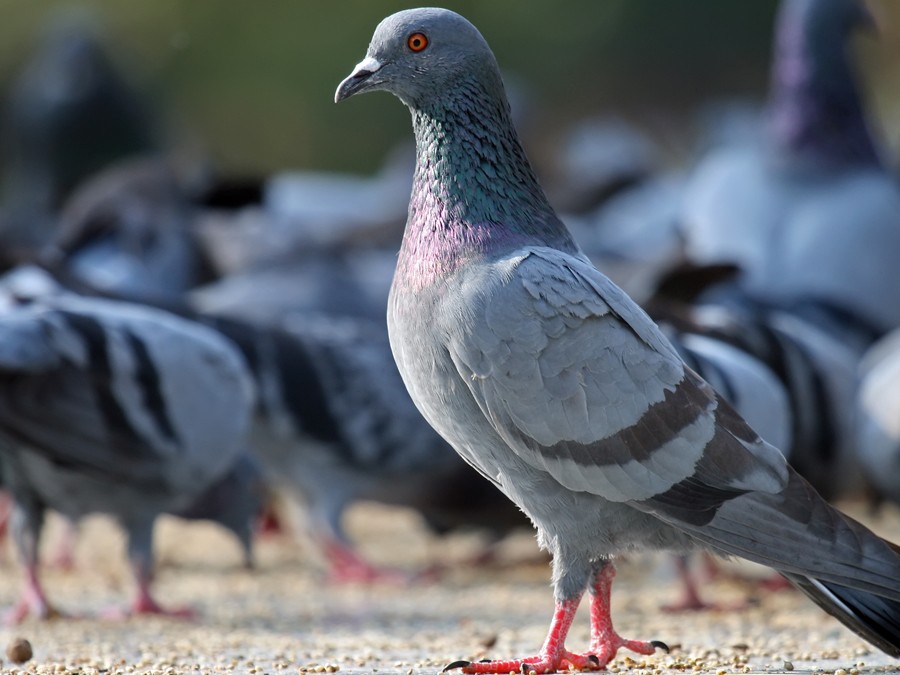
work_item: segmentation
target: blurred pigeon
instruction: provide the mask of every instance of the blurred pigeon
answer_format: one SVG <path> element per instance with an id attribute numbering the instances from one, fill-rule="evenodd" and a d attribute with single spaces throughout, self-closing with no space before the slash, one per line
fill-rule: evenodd
<path id="1" fill-rule="evenodd" d="M 684 243 L 679 223 L 685 178 L 677 175 L 660 174 L 646 179 L 623 189 L 611 196 L 592 212 L 578 216 L 566 214 L 562 218 L 583 251 L 606 274 L 632 296 L 642 301 L 653 294 L 661 278 L 684 263 Z"/>
<path id="2" fill-rule="evenodd" d="M 44 618 L 53 612 L 36 578 L 37 547 L 44 511 L 50 507 L 73 521 L 93 511 L 115 516 L 128 533 L 128 553 L 139 588 L 132 612 L 164 612 L 149 593 L 152 574 L 152 526 L 159 513 L 200 509 L 205 515 L 213 510 L 198 504 L 236 465 L 245 446 L 252 406 L 251 387 L 242 358 L 230 344 L 214 331 L 156 310 L 129 304 L 60 294 L 9 308 L 0 315 L 0 453 L 5 483 L 16 501 L 12 530 L 27 573 L 25 592 L 9 618 L 17 622 L 30 613 Z"/>
<path id="3" fill-rule="evenodd" d="M 99 173 L 78 189 L 62 210 L 54 237 L 42 253 L 42 259 L 51 266 L 63 266 L 75 277 L 102 291 L 128 297 L 136 301 L 171 300 L 180 299 L 189 289 L 211 280 L 212 274 L 191 232 L 192 207 L 189 190 L 167 162 L 159 158 L 142 158 L 119 162 Z"/>
<path id="4" fill-rule="evenodd" d="M 313 248 L 305 251 L 295 252 L 257 264 L 239 273 L 192 290 L 189 295 L 189 304 L 201 313 L 226 316 L 273 326 L 281 325 L 291 316 L 303 316 L 309 313 L 376 319 L 382 319 L 397 255 L 376 250 L 368 252 L 330 248 Z"/>
<path id="5" fill-rule="evenodd" d="M 424 420 L 407 394 L 391 356 L 385 329 L 365 321 L 308 316 L 280 330 L 224 318 L 203 319 L 238 344 L 255 376 L 259 397 L 251 441 L 271 481 L 295 494 L 308 505 L 311 534 L 328 559 L 332 581 L 368 581 L 399 576 L 394 571 L 377 568 L 359 556 L 342 527 L 344 510 L 356 501 L 371 501 L 413 508 L 439 533 L 465 527 L 485 529 L 496 538 L 528 523 L 521 512 L 491 485 L 472 482 L 476 475 Z"/>
<path id="6" fill-rule="evenodd" d="M 738 282 L 740 294 L 760 303 L 797 311 L 862 344 L 900 325 L 900 266 L 895 264 L 900 248 L 900 186 L 884 167 L 866 123 L 858 85 L 848 55 L 848 37 L 854 28 L 869 21 L 865 8 L 856 0 L 784 0 L 778 15 L 765 143 L 723 148 L 701 164 L 689 184 L 684 203 L 683 221 L 688 257 L 700 263 L 735 262 L 746 272 Z"/>
<path id="7" fill-rule="evenodd" d="M 253 538 L 256 521 L 263 513 L 267 494 L 267 488 L 259 464 L 248 454 L 242 454 L 225 475 L 210 486 L 188 506 L 169 514 L 185 520 L 203 520 L 217 523 L 234 534 L 242 550 L 244 568 L 254 568 Z M 64 525 L 49 562 L 50 567 L 67 571 L 75 570 L 75 551 L 78 523 L 64 518 Z"/>
<path id="8" fill-rule="evenodd" d="M 5 258 L 26 259 L 46 242 L 54 227 L 53 215 L 73 188 L 88 176 L 121 158 L 150 152 L 159 147 L 158 129 L 146 103 L 107 53 L 95 20 L 85 12 L 70 9 L 51 18 L 37 51 L 13 82 L 3 121 L 3 194 L 0 215 L 0 240 Z"/>
<path id="9" fill-rule="evenodd" d="M 888 499 L 900 505 L 900 330 L 893 332 L 875 344 L 861 361 L 859 371 L 859 385 L 857 405 L 857 438 L 860 462 L 867 478 L 875 489 L 879 498 Z"/>
<path id="10" fill-rule="evenodd" d="M 359 239 L 371 241 L 387 236 L 389 242 L 394 243 L 399 237 L 406 212 L 407 198 L 412 179 L 414 160 L 413 149 L 405 144 L 391 152 L 380 172 L 371 178 L 334 173 L 296 171 L 278 174 L 268 180 L 265 188 L 264 203 L 267 213 L 289 233 L 307 246 L 316 245 L 320 246 L 352 242 Z"/>
<path id="11" fill-rule="evenodd" d="M 559 150 L 556 187 L 549 190 L 554 202 L 564 211 L 574 213 L 585 213 L 593 210 L 617 193 L 649 177 L 655 169 L 658 162 L 657 151 L 653 143 L 642 131 L 626 120 L 614 117 L 592 117 L 573 126 L 562 139 Z"/>
<path id="12" fill-rule="evenodd" d="M 267 484 L 264 479 L 262 468 L 256 460 L 248 453 L 242 453 L 223 476 L 213 483 L 187 506 L 169 513 L 179 518 L 190 520 L 205 520 L 217 523 L 232 532 L 238 540 L 242 550 L 244 567 L 254 568 L 253 541 L 254 528 L 257 520 L 263 513 L 267 495 Z"/>
<path id="13" fill-rule="evenodd" d="M 379 88 L 395 94 L 410 108 L 417 145 L 417 163 L 409 214 L 388 310 L 391 345 L 404 381 L 422 414 L 468 461 L 519 505 L 536 525 L 540 543 L 553 552 L 556 609 L 545 645 L 536 656 L 524 659 L 450 664 L 467 672 L 549 671 L 604 668 L 622 647 L 647 655 L 662 643 L 623 639 L 614 630 L 608 609 L 615 554 L 635 549 L 707 547 L 778 568 L 823 608 L 885 652 L 900 657 L 900 550 L 831 507 L 683 361 L 645 313 L 587 261 L 547 202 L 512 127 L 497 63 L 480 33 L 460 15 L 439 8 L 397 12 L 379 23 L 365 57 L 336 89 L 336 101 Z M 584 655 L 565 650 L 565 639 L 586 586 L 591 586 L 591 645 Z"/>

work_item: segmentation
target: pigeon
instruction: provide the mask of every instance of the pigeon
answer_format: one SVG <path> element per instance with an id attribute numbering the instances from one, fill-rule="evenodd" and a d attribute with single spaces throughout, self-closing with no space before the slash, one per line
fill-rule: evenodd
<path id="1" fill-rule="evenodd" d="M 259 395 L 251 435 L 252 445 L 271 483 L 297 496 L 308 508 L 308 524 L 313 539 L 329 562 L 329 579 L 334 582 L 402 581 L 420 577 L 374 566 L 357 552 L 341 523 L 346 509 L 355 502 L 371 501 L 414 509 L 439 534 L 462 528 L 486 530 L 493 540 L 528 524 L 523 514 L 494 486 L 472 482 L 478 477 L 425 421 L 410 400 L 392 358 L 384 326 L 356 319 L 308 315 L 280 329 L 224 317 L 201 317 L 204 322 L 222 332 L 239 347 L 251 369 Z"/>
<path id="2" fill-rule="evenodd" d="M 858 352 L 813 322 L 784 311 L 774 310 L 753 313 L 730 307 L 700 304 L 680 313 L 661 311 L 657 304 L 650 313 L 660 324 L 686 363 L 707 380 L 763 438 L 780 449 L 790 463 L 820 494 L 830 501 L 855 495 L 862 487 L 853 413 L 856 399 Z M 766 374 L 776 378 L 773 384 Z M 763 385 L 768 381 L 774 388 Z"/>
<path id="3" fill-rule="evenodd" d="M 264 200 L 265 209 L 292 238 L 321 246 L 351 242 L 356 239 L 374 239 L 387 236 L 393 243 L 401 228 L 406 205 L 406 199 L 412 180 L 414 157 L 412 148 L 404 144 L 389 153 L 380 172 L 371 177 L 322 172 L 295 171 L 276 174 L 266 182 Z"/>
<path id="4" fill-rule="evenodd" d="M 64 267 L 76 278 L 98 289 L 137 301 L 170 300 L 180 299 L 189 289 L 212 280 L 213 274 L 193 237 L 190 226 L 193 211 L 190 199 L 190 189 L 169 163 L 157 156 L 119 161 L 87 180 L 64 205 L 54 237 L 41 252 L 41 260 L 48 268 Z"/>
<path id="5" fill-rule="evenodd" d="M 410 109 L 417 146 L 417 163 L 406 226 L 388 306 L 389 340 L 403 380 L 423 415 L 466 461 L 507 494 L 533 520 L 540 544 L 552 552 L 555 611 L 545 642 L 536 655 L 520 659 L 450 663 L 468 673 L 551 672 L 566 668 L 599 670 L 623 648 L 650 655 L 662 642 L 627 639 L 615 632 L 609 609 L 615 556 L 631 550 L 704 548 L 775 567 L 831 614 L 883 651 L 900 657 L 900 549 L 834 509 L 788 466 L 781 452 L 761 439 L 706 382 L 689 368 L 645 312 L 587 261 L 546 199 L 513 128 L 496 59 L 480 32 L 462 16 L 442 8 L 398 11 L 378 24 L 365 57 L 335 91 L 336 102 L 376 89 L 393 93 Z M 565 641 L 586 587 L 591 595 L 591 642 L 585 654 L 566 650 Z"/>
<path id="6" fill-rule="evenodd" d="M 900 330 L 896 330 L 873 345 L 859 364 L 859 385 L 856 404 L 856 429 L 859 457 L 863 471 L 880 499 L 886 499 L 900 505 Z"/>
<path id="7" fill-rule="evenodd" d="M 581 121 L 568 130 L 560 144 L 557 160 L 558 187 L 551 193 L 559 207 L 570 213 L 581 214 L 594 210 L 616 194 L 638 184 L 650 176 L 658 163 L 658 152 L 652 141 L 636 126 L 621 118 L 608 117 L 594 117 Z"/>
<path id="8" fill-rule="evenodd" d="M 793 311 L 856 343 L 867 344 L 900 324 L 900 269 L 895 263 L 900 246 L 900 185 L 886 168 L 868 125 L 853 67 L 848 55 L 848 42 L 853 29 L 871 23 L 865 8 L 858 0 L 784 0 L 778 14 L 764 142 L 725 147 L 702 161 L 687 185 L 681 217 L 688 258 L 698 263 L 735 263 L 744 270 L 736 285 L 737 298 Z"/>
<path id="9" fill-rule="evenodd" d="M 379 251 L 367 256 L 362 251 L 312 248 L 304 251 L 290 252 L 283 256 L 262 261 L 243 271 L 191 290 L 187 301 L 197 311 L 203 314 L 225 316 L 266 325 L 279 326 L 292 316 L 302 317 L 310 313 L 363 318 L 371 320 L 383 319 L 395 258 L 394 254 L 382 255 Z"/>
<path id="10" fill-rule="evenodd" d="M 240 529 L 233 513 L 245 499 L 236 495 L 234 504 L 215 505 L 216 483 L 231 480 L 228 474 L 243 462 L 254 396 L 243 358 L 228 341 L 212 330 L 155 309 L 61 292 L 3 308 L 0 320 L 0 458 L 5 485 L 15 500 L 12 529 L 27 575 L 24 593 L 7 618 L 16 622 L 31 614 L 44 618 L 54 613 L 36 577 L 37 547 L 44 511 L 50 507 L 74 522 L 93 511 L 114 516 L 128 533 L 128 554 L 138 586 L 132 613 L 186 613 L 179 610 L 164 610 L 151 595 L 153 522 L 161 512 L 183 512 L 205 518 L 215 517 Z"/>
<path id="11" fill-rule="evenodd" d="M 112 162 L 122 158 L 157 151 L 163 142 L 162 133 L 151 105 L 133 84 L 129 73 L 122 70 L 106 46 L 96 17 L 85 11 L 68 8 L 51 16 L 43 30 L 36 50 L 12 81 L 2 121 L 3 159 L 3 187 L 0 216 L 0 238 L 3 260 L 17 262 L 31 258 L 50 237 L 55 224 L 54 213 L 80 182 Z"/>

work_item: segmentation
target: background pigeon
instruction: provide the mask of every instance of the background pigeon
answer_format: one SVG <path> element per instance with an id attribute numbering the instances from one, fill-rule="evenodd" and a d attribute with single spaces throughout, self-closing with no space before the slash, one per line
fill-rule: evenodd
<path id="1" fill-rule="evenodd" d="M 392 14 L 377 26 L 366 56 L 336 90 L 336 102 L 365 91 L 388 90 L 410 107 L 417 145 L 417 165 L 408 219 L 388 308 L 391 345 L 405 383 L 422 413 L 464 458 L 498 486 L 532 518 L 541 544 L 553 552 L 556 613 L 540 654 L 525 659 L 451 664 L 468 672 L 552 671 L 561 668 L 600 669 L 623 647 L 646 655 L 661 643 L 627 640 L 615 633 L 608 610 L 614 555 L 635 548 L 689 549 L 699 545 L 776 567 L 828 612 L 887 653 L 900 657 L 900 550 L 833 509 L 698 376 L 687 367 L 647 315 L 586 260 L 546 200 L 513 129 L 497 63 L 480 33 L 460 15 L 442 9 L 417 9 Z M 566 637 L 586 585 L 591 589 L 591 645 L 584 655 L 565 650 Z"/>
<path id="2" fill-rule="evenodd" d="M 878 497 L 900 504 L 900 331 L 894 331 L 874 345 L 860 362 L 856 428 L 860 462 L 866 477 L 874 488 Z"/>
<path id="3" fill-rule="evenodd" d="M 148 591 L 152 575 L 152 526 L 159 513 L 195 510 L 199 517 L 218 517 L 238 528 L 233 516 L 214 504 L 215 483 L 226 480 L 245 449 L 253 392 L 242 359 L 230 343 L 211 330 L 154 309 L 64 294 L 5 309 L 0 316 L 0 452 L 5 484 L 15 498 L 13 533 L 27 573 L 25 592 L 9 619 L 18 621 L 30 613 L 45 617 L 52 611 L 36 578 L 37 545 L 45 509 L 52 508 L 72 521 L 95 511 L 115 516 L 128 533 L 128 552 L 138 586 L 133 612 L 163 612 Z M 236 495 L 233 506 L 237 510 L 245 497 Z"/>
<path id="4" fill-rule="evenodd" d="M 331 581 L 366 581 L 407 578 L 395 570 L 380 569 L 359 556 L 344 529 L 342 521 L 346 507 L 363 500 L 413 508 L 438 534 L 460 528 L 485 528 L 495 539 L 528 523 L 522 513 L 491 485 L 471 482 L 475 474 L 428 424 L 414 406 L 397 372 L 383 327 L 350 318 L 336 319 L 313 315 L 291 322 L 289 329 L 260 326 L 227 318 L 202 318 L 204 322 L 217 328 L 240 348 L 251 369 L 259 392 L 251 443 L 273 485 L 283 487 L 307 504 L 310 533 L 328 560 Z"/>
<path id="5" fill-rule="evenodd" d="M 778 14 L 765 142 L 724 147 L 701 163 L 687 187 L 682 215 L 687 255 L 700 264 L 732 262 L 744 269 L 736 287 L 743 301 L 788 309 L 826 326 L 843 339 L 864 345 L 900 324 L 900 270 L 895 263 L 900 247 L 900 184 L 885 168 L 867 123 L 847 43 L 853 29 L 871 21 L 864 6 L 856 0 L 784 0 Z"/>

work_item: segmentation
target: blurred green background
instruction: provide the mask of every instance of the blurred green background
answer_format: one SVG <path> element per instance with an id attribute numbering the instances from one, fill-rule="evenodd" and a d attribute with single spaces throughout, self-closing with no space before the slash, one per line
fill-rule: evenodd
<path id="1" fill-rule="evenodd" d="M 287 167 L 370 171 L 398 139 L 409 138 L 409 119 L 399 103 L 384 94 L 335 106 L 331 100 L 337 84 L 363 56 L 374 26 L 384 15 L 415 4 L 388 0 L 346 0 L 333 2 L 205 0 L 100 0 L 72 3 L 44 0 L 0 0 L 0 81 L 6 86 L 32 50 L 47 19 L 62 11 L 81 11 L 95 15 L 117 60 L 171 117 L 174 125 L 199 142 L 225 171 L 240 173 L 266 172 Z M 767 0 L 565 0 L 553 3 L 532 0 L 448 0 L 445 5 L 466 15 L 484 32 L 505 71 L 525 88 L 533 113 L 528 130 L 532 153 L 546 151 L 569 122 L 593 113 L 618 113 L 638 122 L 677 153 L 694 108 L 713 98 L 741 95 L 761 97 L 765 90 L 775 1 Z M 880 35 L 862 36 L 854 44 L 878 128 L 891 144 L 895 159 L 900 141 L 900 1 L 872 0 L 869 4 L 880 19 Z"/>

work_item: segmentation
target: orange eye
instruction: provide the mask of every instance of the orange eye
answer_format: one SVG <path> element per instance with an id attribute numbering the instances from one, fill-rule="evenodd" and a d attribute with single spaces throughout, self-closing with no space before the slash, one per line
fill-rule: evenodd
<path id="1" fill-rule="evenodd" d="M 407 43 L 410 50 L 414 52 L 419 52 L 425 49 L 428 45 L 428 38 L 422 33 L 414 33 L 409 36 Z"/>

